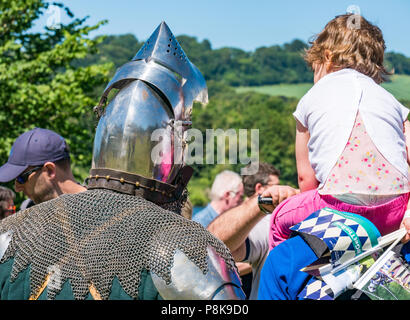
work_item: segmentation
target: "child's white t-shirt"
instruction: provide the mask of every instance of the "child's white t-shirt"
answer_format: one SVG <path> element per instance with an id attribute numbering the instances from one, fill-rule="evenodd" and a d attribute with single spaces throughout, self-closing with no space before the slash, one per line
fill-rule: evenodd
<path id="1" fill-rule="evenodd" d="M 293 115 L 310 132 L 310 138 L 308 144 L 310 163 L 315 172 L 316 178 L 320 183 L 319 188 L 320 189 L 343 151 L 350 137 L 356 117 L 359 111 L 368 134 L 379 151 L 386 159 L 392 165 L 408 179 L 408 170 L 405 137 L 403 131 L 403 124 L 410 111 L 401 104 L 388 92 L 369 77 L 353 69 L 343 69 L 327 75 L 321 79 L 302 97 Z"/>

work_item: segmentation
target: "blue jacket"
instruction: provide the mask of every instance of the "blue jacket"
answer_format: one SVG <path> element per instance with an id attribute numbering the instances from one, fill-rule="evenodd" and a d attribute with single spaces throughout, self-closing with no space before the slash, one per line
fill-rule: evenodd
<path id="1" fill-rule="evenodd" d="M 193 216 L 192 220 L 197 222 L 200 223 L 205 229 L 218 215 L 218 214 L 209 203 L 205 208 L 198 212 Z"/>
<path id="2" fill-rule="evenodd" d="M 311 277 L 310 275 L 299 270 L 314 262 L 318 258 L 315 254 L 304 240 L 299 235 L 283 242 L 271 250 L 265 262 L 261 274 L 258 295 L 258 300 L 298 300 L 297 295 L 303 288 Z"/>

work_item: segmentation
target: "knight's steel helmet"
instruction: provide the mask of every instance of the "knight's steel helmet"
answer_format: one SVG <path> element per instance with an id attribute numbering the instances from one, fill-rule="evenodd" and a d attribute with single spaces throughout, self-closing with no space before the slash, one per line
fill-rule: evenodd
<path id="1" fill-rule="evenodd" d="M 201 73 L 189 60 L 165 22 L 162 22 L 131 61 L 120 67 L 105 89 L 99 103 L 94 109 L 100 118 L 95 135 L 92 166 L 88 180 L 88 188 L 108 188 L 127 193 L 136 194 L 146 191 L 157 191 L 170 199 L 174 198 L 177 186 L 180 182 L 182 173 L 190 172 L 184 164 L 184 131 L 191 123 L 191 114 L 194 101 L 206 104 L 208 100 L 206 83 Z M 104 110 L 104 106 L 112 89 L 119 90 Z"/>

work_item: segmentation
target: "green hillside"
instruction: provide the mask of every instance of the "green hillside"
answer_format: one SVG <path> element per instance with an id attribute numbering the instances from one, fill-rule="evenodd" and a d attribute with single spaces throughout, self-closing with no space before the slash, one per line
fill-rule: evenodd
<path id="1" fill-rule="evenodd" d="M 248 91 L 256 92 L 273 96 L 279 96 L 300 98 L 312 87 L 312 83 L 302 83 L 300 84 L 288 84 L 268 85 L 252 87 L 240 87 L 236 88 L 236 93 L 250 92 Z"/>
<path id="2" fill-rule="evenodd" d="M 235 87 L 244 86 L 267 86 L 285 84 L 304 84 L 313 82 L 313 76 L 312 72 L 303 59 L 303 51 L 310 46 L 302 40 L 295 39 L 282 45 L 273 45 L 265 47 L 259 47 L 252 51 L 245 51 L 238 48 L 226 47 L 214 49 L 209 40 L 198 41 L 196 37 L 180 35 L 176 38 L 189 58 L 199 69 L 207 81 L 212 80 Z M 96 52 L 91 53 L 84 58 L 75 60 L 74 66 L 86 66 L 99 63 L 110 62 L 114 64 L 112 72 L 125 62 L 130 61 L 144 42 L 138 39 L 133 34 L 125 34 L 121 35 L 110 35 L 103 38 Z M 385 64 L 388 70 L 395 70 L 396 74 L 410 75 L 410 58 L 396 52 L 386 52 L 385 59 Z"/>
<path id="3" fill-rule="evenodd" d="M 144 42 L 131 34 L 100 36 L 90 40 L 89 33 L 105 22 L 103 21 L 92 27 L 84 25 L 85 19 L 73 18 L 68 24 L 44 33 L 31 33 L 28 29 L 41 13 L 44 1 L 34 0 L 40 7 L 34 7 L 32 15 L 21 15 L 21 8 L 29 7 L 20 0 L 6 13 L 0 11 L 0 26 L 10 26 L 3 30 L 0 40 L 0 66 L 3 70 L 0 85 L 0 125 L 2 132 L 0 139 L 0 163 L 6 163 L 13 140 L 20 134 L 36 126 L 54 130 L 66 138 L 71 150 L 74 175 L 79 182 L 87 176 L 91 161 L 93 140 L 96 122 L 92 109 L 97 103 L 105 87 L 117 68 L 132 59 Z M 210 102 L 206 108 L 196 106 L 193 111 L 194 128 L 198 129 L 205 135 L 206 130 L 211 128 L 230 129 L 259 129 L 259 160 L 272 163 L 280 170 L 282 183 L 297 186 L 297 177 L 294 150 L 295 123 L 292 114 L 299 100 L 312 86 L 313 74 L 301 56 L 309 44 L 297 39 L 283 44 L 260 47 L 250 51 L 230 47 L 216 48 L 206 39 L 200 41 L 195 37 L 181 35 L 176 37 L 189 58 L 201 71 L 207 82 Z M 207 203 L 206 189 L 210 187 L 216 174 L 223 169 L 229 168 L 239 172 L 243 163 L 193 164 L 194 174 L 188 187 L 193 205 L 203 205 Z M 385 61 L 388 70 L 395 70 L 397 76 L 384 86 L 410 108 L 410 58 L 396 52 L 387 52 Z M 20 193 L 16 201 L 17 206 L 22 201 Z"/>
<path id="4" fill-rule="evenodd" d="M 410 100 L 410 76 L 408 75 L 396 75 L 392 76 L 392 82 L 386 83 L 385 82 L 382 86 L 396 97 L 397 99 L 402 100 Z"/>
<path id="5" fill-rule="evenodd" d="M 283 84 L 262 86 L 250 87 L 240 87 L 236 88 L 236 92 L 240 93 L 247 92 L 251 91 L 270 95 L 275 96 L 280 96 L 300 98 L 312 87 L 312 83 L 302 83 L 298 84 Z M 410 75 L 395 75 L 391 77 L 391 82 L 384 83 L 382 86 L 391 93 L 399 100 L 410 100 Z"/>

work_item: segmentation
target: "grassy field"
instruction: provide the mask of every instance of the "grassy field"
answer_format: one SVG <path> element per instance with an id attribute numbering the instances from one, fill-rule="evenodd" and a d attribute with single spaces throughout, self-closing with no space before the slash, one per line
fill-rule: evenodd
<path id="1" fill-rule="evenodd" d="M 250 87 L 238 87 L 235 91 L 240 92 L 253 91 L 266 94 L 300 98 L 312 87 L 312 83 L 304 83 L 300 84 L 282 84 L 266 86 Z M 406 75 L 395 75 L 391 77 L 391 82 L 382 84 L 383 87 L 394 95 L 397 99 L 404 100 L 410 100 L 410 76 Z"/>
<path id="2" fill-rule="evenodd" d="M 410 100 L 410 76 L 406 75 L 395 75 L 391 78 L 392 82 L 382 84 L 383 87 L 391 93 L 398 99 L 403 100 Z"/>
<path id="3" fill-rule="evenodd" d="M 309 83 L 302 83 L 300 84 L 285 84 L 271 85 L 252 87 L 239 87 L 235 90 L 239 93 L 243 92 L 252 91 L 264 94 L 275 96 L 281 96 L 301 98 L 313 85 Z"/>

